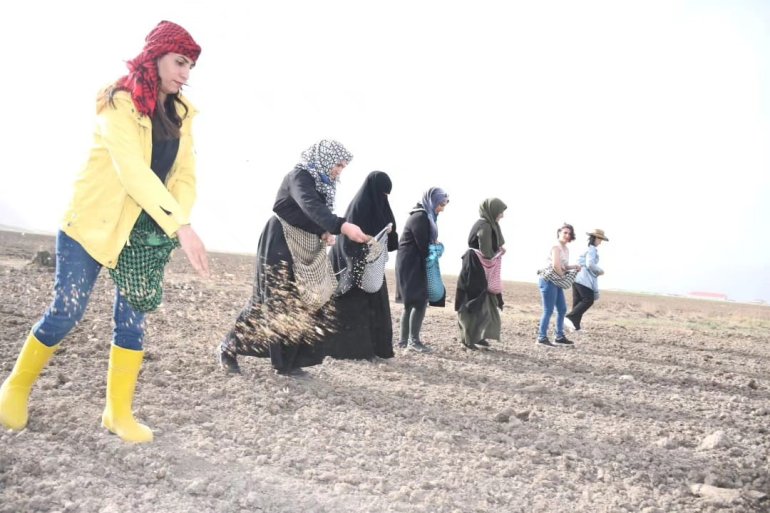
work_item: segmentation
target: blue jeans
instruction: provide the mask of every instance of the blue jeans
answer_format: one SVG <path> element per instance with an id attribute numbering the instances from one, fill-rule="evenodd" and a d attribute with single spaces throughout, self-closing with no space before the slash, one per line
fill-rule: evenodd
<path id="1" fill-rule="evenodd" d="M 564 337 L 564 320 L 567 308 L 564 291 L 556 285 L 546 280 L 539 278 L 539 287 L 541 292 L 543 308 L 543 314 L 540 320 L 538 338 L 546 338 L 551 316 L 555 307 L 557 312 L 556 329 L 556 338 Z"/>
<path id="2" fill-rule="evenodd" d="M 82 246 L 63 232 L 59 230 L 56 242 L 56 268 L 54 290 L 54 299 L 42 318 L 33 328 L 33 333 L 40 342 L 49 347 L 58 344 L 82 318 L 88 304 L 91 292 L 102 266 L 88 254 Z M 143 342 L 145 313 L 134 311 L 117 288 L 113 310 L 114 325 L 113 343 L 122 348 L 132 350 L 142 350 Z"/>

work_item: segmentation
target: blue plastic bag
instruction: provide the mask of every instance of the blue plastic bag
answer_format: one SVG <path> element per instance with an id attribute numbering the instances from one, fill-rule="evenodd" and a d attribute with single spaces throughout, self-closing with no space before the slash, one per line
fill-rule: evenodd
<path id="1" fill-rule="evenodd" d="M 432 303 L 439 302 L 445 295 L 445 287 L 443 283 L 439 264 L 439 260 L 444 251 L 444 245 L 440 243 L 429 245 L 429 252 L 426 261 L 428 300 Z"/>

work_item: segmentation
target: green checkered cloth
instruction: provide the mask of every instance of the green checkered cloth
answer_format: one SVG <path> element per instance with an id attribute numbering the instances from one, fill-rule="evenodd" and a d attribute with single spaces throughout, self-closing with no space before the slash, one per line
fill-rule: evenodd
<path id="1" fill-rule="evenodd" d="M 128 243 L 121 251 L 116 268 L 109 271 L 120 292 L 134 309 L 141 312 L 149 312 L 155 310 L 160 304 L 162 300 L 162 284 L 165 267 L 169 260 L 172 251 L 180 245 L 178 239 L 167 236 L 147 213 L 142 211 L 130 234 Z"/>

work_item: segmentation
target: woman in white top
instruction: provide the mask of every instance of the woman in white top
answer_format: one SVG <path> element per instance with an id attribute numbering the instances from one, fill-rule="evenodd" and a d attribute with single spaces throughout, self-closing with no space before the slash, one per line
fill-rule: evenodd
<path id="1" fill-rule="evenodd" d="M 564 320 L 567 308 L 564 291 L 552 282 L 546 280 L 541 277 L 538 282 L 542 297 L 543 311 L 540 323 L 537 343 L 545 346 L 564 345 L 574 345 L 566 337 L 564 333 Z M 574 269 L 580 269 L 580 265 L 569 265 L 569 252 L 567 245 L 575 239 L 575 233 L 572 225 L 565 223 L 557 231 L 557 237 L 558 243 L 551 248 L 548 264 L 553 266 L 556 273 L 561 276 Z M 547 334 L 550 320 L 555 307 L 557 312 L 555 339 L 553 343 L 548 339 Z"/>

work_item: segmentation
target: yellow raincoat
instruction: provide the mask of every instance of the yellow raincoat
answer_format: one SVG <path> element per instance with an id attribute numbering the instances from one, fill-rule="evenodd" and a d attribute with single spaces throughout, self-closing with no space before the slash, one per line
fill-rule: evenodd
<path id="1" fill-rule="evenodd" d="M 97 124 L 88 160 L 76 180 L 73 197 L 64 218 L 62 230 L 81 245 L 93 258 L 106 267 L 114 268 L 132 229 L 142 210 L 146 211 L 170 237 L 174 235 L 180 226 L 187 224 L 196 195 L 195 161 L 191 129 L 192 119 L 197 112 L 187 100 L 179 96 L 189 110 L 181 125 L 178 154 L 164 185 L 151 169 L 152 143 L 152 123 L 150 118 L 141 114 L 136 110 L 128 92 L 120 91 L 114 95 L 115 108 L 108 103 L 97 113 Z M 180 116 L 184 116 L 184 108 L 177 106 Z"/>

